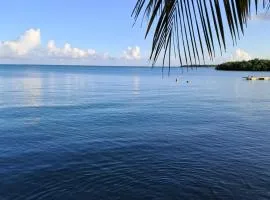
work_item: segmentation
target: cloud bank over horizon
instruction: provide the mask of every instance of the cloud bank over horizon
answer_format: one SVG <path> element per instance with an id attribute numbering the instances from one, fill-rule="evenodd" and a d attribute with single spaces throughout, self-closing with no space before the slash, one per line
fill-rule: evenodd
<path id="1" fill-rule="evenodd" d="M 131 64 L 137 61 L 138 62 L 142 60 L 141 51 L 139 46 L 129 47 L 125 50 L 118 56 L 111 56 L 108 52 L 102 53 L 97 52 L 96 50 L 91 48 L 87 49 L 82 49 L 77 47 L 73 47 L 70 43 L 66 42 L 63 47 L 59 47 L 54 40 L 49 40 L 45 47 L 41 42 L 41 30 L 32 28 L 26 31 L 15 40 L 4 41 L 0 41 L 0 62 L 7 60 L 15 60 L 29 62 L 35 60 L 41 60 L 45 63 L 40 63 L 40 64 L 56 62 L 54 63 L 59 64 L 68 62 L 72 64 L 94 64 L 98 62 L 102 63 L 108 61 L 115 61 L 115 65 L 122 62 Z"/>
<path id="2" fill-rule="evenodd" d="M 268 12 L 264 12 L 256 14 L 251 17 L 252 20 L 259 20 L 266 21 L 270 21 L 270 13 Z"/>
<path id="3" fill-rule="evenodd" d="M 44 45 L 42 45 L 41 30 L 32 28 L 26 31 L 15 40 L 5 41 L 0 41 L 0 63 L 10 62 L 7 63 L 30 64 L 58 64 L 93 65 L 134 65 L 147 66 L 151 64 L 147 58 L 148 55 L 142 56 L 141 50 L 139 46 L 130 46 L 121 52 L 120 52 L 118 56 L 111 56 L 109 52 L 101 53 L 92 48 L 86 49 L 78 48 L 67 42 L 62 47 L 57 45 L 56 41 L 50 40 Z M 236 49 L 234 52 L 215 58 L 213 62 L 209 60 L 208 64 L 218 64 L 223 62 L 249 60 L 253 57 L 248 52 L 243 49 Z M 171 64 L 177 66 L 180 64 L 176 61 Z M 161 65 L 162 62 L 158 62 L 157 65 Z"/>
<path id="4" fill-rule="evenodd" d="M 0 43 L 0 58 L 13 58 L 26 56 L 33 50 L 37 48 L 41 45 L 41 34 L 40 29 L 29 29 L 17 39 L 12 41 L 4 41 Z"/>
<path id="5" fill-rule="evenodd" d="M 141 52 L 140 47 L 136 46 L 134 47 L 128 47 L 127 50 L 126 49 L 123 53 L 123 58 L 127 60 L 140 60 L 141 58 Z"/>
<path id="6" fill-rule="evenodd" d="M 85 58 L 89 57 L 94 56 L 97 54 L 95 50 L 93 49 L 89 49 L 85 50 L 70 46 L 72 45 L 68 43 L 65 43 L 63 48 L 61 48 L 57 47 L 54 40 L 50 40 L 47 45 L 47 49 L 48 53 L 49 56 L 59 58 L 69 58 L 76 59 Z"/>

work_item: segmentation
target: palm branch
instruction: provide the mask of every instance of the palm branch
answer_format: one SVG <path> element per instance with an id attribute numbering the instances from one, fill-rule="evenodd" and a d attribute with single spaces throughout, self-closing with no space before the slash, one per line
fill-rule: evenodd
<path id="1" fill-rule="evenodd" d="M 143 15 L 143 20 L 147 20 L 147 24 L 145 38 L 153 31 L 152 45 L 150 59 L 154 66 L 162 53 L 163 57 L 163 67 L 167 57 L 170 67 L 172 54 L 179 60 L 181 66 L 186 65 L 196 65 L 205 62 L 207 54 L 212 61 L 215 56 L 218 49 L 221 53 L 226 52 L 227 42 L 226 34 L 230 36 L 233 44 L 237 44 L 237 40 L 244 34 L 244 30 L 253 10 L 257 13 L 259 4 L 265 9 L 269 9 L 270 5 L 270 0 L 137 0 L 132 15 L 136 22 L 140 15 Z"/>

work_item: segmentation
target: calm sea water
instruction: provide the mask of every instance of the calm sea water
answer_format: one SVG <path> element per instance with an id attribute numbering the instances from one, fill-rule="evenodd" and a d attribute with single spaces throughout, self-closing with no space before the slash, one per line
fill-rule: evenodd
<path id="1" fill-rule="evenodd" d="M 57 66 L 7 66 L 1 65 L 0 70 L 0 200 L 35 199 L 186 199 L 270 199 L 270 81 L 245 81 L 240 77 L 257 73 L 243 72 L 223 72 L 208 68 L 204 68 L 183 73 L 179 70 L 173 70 L 170 76 L 162 76 L 161 69 L 121 67 L 79 67 Z M 176 83 L 176 76 L 181 81 Z M 264 75 L 270 75 L 269 73 L 258 73 Z"/>

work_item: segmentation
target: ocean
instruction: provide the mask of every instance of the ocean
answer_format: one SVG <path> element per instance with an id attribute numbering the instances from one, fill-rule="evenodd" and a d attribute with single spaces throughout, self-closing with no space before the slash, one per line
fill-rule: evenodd
<path id="1" fill-rule="evenodd" d="M 246 81 L 241 77 L 251 75 L 270 75 L 266 72 L 234 72 L 216 71 L 212 68 L 201 68 L 190 70 L 172 69 L 168 77 L 166 68 L 163 75 L 161 68 L 139 67 L 108 67 L 0 65 L 0 200 L 73 199 L 85 200 L 92 199 L 244 199 L 270 199 L 270 81 Z"/>

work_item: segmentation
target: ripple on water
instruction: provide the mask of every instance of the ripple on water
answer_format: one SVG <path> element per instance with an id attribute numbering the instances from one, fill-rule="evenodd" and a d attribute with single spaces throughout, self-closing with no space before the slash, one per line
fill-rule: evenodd
<path id="1" fill-rule="evenodd" d="M 269 125 L 270 95 L 268 82 L 255 82 L 251 84 L 241 80 L 242 73 L 216 72 L 210 69 L 199 69 L 181 75 L 181 84 L 175 84 L 175 76 L 179 76 L 173 69 L 170 77 L 161 78 L 161 72 L 142 68 L 91 68 L 71 67 L 67 68 L 41 67 L 19 67 L 0 68 L 0 114 L 0 200 L 45 199 L 208 199 L 270 199 L 270 144 Z M 191 80 L 191 84 L 185 84 L 184 80 Z"/>

